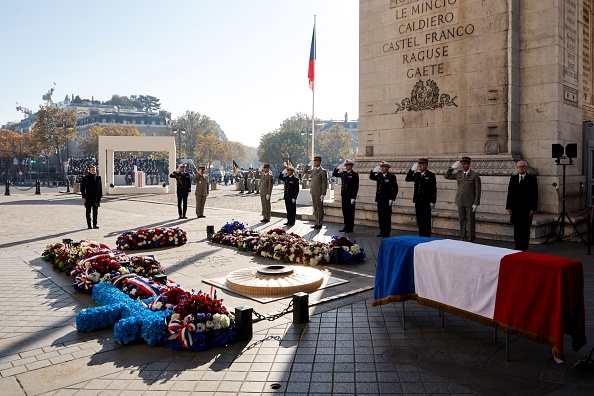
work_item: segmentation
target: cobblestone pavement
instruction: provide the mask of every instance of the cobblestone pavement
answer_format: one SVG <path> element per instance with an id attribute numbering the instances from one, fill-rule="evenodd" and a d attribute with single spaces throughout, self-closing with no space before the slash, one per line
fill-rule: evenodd
<path id="1" fill-rule="evenodd" d="M 510 362 L 505 362 L 505 336 L 500 334 L 495 344 L 493 329 L 447 314 L 444 328 L 437 310 L 406 302 L 406 331 L 401 326 L 402 303 L 372 307 L 375 258 L 380 242 L 373 227 L 357 227 L 352 237 L 366 249 L 368 260 L 358 266 L 324 266 L 331 275 L 349 282 L 311 293 L 310 323 L 294 324 L 289 314 L 275 320 L 255 322 L 253 340 L 203 352 L 176 352 L 164 347 L 150 347 L 142 343 L 122 346 L 113 341 L 113 329 L 80 334 L 75 328 L 75 315 L 82 309 L 95 305 L 90 296 L 74 292 L 70 277 L 53 271 L 39 256 L 46 245 L 67 238 L 89 238 L 114 246 L 116 237 L 125 230 L 146 226 L 180 226 L 188 233 L 188 243 L 180 247 L 149 250 L 166 267 L 168 276 L 188 288 L 209 288 L 205 281 L 223 278 L 230 271 L 270 261 L 205 241 L 207 224 L 217 228 L 234 218 L 260 230 L 281 226 L 285 219 L 275 216 L 270 224 L 260 224 L 260 197 L 239 194 L 230 187 L 213 190 L 207 200 L 206 219 L 178 220 L 175 195 L 153 195 L 106 197 L 100 209 L 99 230 L 87 230 L 79 195 L 61 193 L 58 188 L 42 188 L 42 195 L 12 189 L 12 196 L 0 196 L 0 268 L 3 274 L 0 290 L 0 310 L 4 316 L 0 326 L 0 395 L 157 395 L 162 394 L 239 395 L 361 395 L 444 394 L 593 395 L 594 376 L 571 368 L 590 351 L 594 339 L 594 269 L 583 245 L 565 241 L 531 248 L 535 252 L 576 258 L 584 262 L 588 344 L 578 352 L 571 351 L 569 338 L 565 339 L 567 362 L 555 364 L 547 346 L 510 336 Z M 286 308 L 288 299 L 263 303 L 221 290 L 220 294 L 229 308 L 247 304 L 266 316 Z M 291 231 L 315 240 L 328 240 L 342 225 L 329 223 L 321 231 L 311 230 L 310 223 L 299 221 Z M 272 198 L 273 211 L 278 214 L 284 209 L 281 186 L 275 186 Z M 506 242 L 479 241 L 486 244 L 510 247 Z M 193 214 L 194 199 L 191 195 L 188 215 Z"/>

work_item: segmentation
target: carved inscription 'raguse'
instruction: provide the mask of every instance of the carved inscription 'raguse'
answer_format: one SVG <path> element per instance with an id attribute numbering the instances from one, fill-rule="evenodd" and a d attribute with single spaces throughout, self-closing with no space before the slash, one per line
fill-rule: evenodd
<path id="1" fill-rule="evenodd" d="M 438 75 L 449 74 L 446 70 L 444 61 L 450 54 L 450 47 L 447 42 L 453 40 L 462 39 L 475 33 L 475 26 L 471 23 L 459 23 L 458 13 L 459 9 L 458 0 L 390 0 L 390 9 L 397 24 L 396 30 L 402 37 L 382 43 L 381 52 L 386 55 L 398 53 L 401 57 L 402 65 L 409 66 L 406 72 L 407 78 L 416 79 Z M 424 63 L 416 67 L 414 63 Z"/>

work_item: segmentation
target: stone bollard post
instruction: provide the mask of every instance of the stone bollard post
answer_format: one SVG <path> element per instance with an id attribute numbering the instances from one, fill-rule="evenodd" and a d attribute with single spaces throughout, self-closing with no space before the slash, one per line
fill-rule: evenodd
<path id="1" fill-rule="evenodd" d="M 236 337 L 238 341 L 248 341 L 252 339 L 253 335 L 253 323 L 252 319 L 253 309 L 245 306 L 235 308 Z"/>
<path id="2" fill-rule="evenodd" d="M 343 250 L 341 246 L 334 246 L 332 250 L 333 262 L 333 264 L 339 264 L 341 263 L 341 259 L 342 251 Z"/>
<path id="3" fill-rule="evenodd" d="M 293 294 L 293 323 L 309 323 L 309 314 L 308 299 L 309 295 L 306 293 L 301 292 Z"/>
<path id="4" fill-rule="evenodd" d="M 206 230 L 207 235 L 207 239 L 210 240 L 214 234 L 214 225 L 207 225 Z"/>
<path id="5" fill-rule="evenodd" d="M 40 191 L 40 183 L 39 178 L 36 182 L 36 188 L 35 193 L 36 195 L 40 195 L 41 194 Z"/>
<path id="6" fill-rule="evenodd" d="M 5 188 L 5 195 L 10 196 L 10 182 L 7 178 Z"/>

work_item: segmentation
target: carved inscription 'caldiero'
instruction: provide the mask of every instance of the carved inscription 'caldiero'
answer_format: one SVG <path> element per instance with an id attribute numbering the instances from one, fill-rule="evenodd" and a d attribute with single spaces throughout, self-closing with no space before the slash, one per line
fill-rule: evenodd
<path id="1" fill-rule="evenodd" d="M 396 30 L 401 37 L 382 43 L 381 52 L 386 55 L 398 53 L 401 57 L 402 65 L 408 67 L 405 74 L 407 78 L 414 79 L 449 74 L 446 69 L 444 61 L 451 53 L 448 41 L 462 39 L 475 33 L 475 26 L 471 23 L 459 23 L 459 0 L 390 0 L 390 12 L 392 12 L 397 24 Z M 422 63 L 422 65 L 415 65 L 415 63 Z"/>

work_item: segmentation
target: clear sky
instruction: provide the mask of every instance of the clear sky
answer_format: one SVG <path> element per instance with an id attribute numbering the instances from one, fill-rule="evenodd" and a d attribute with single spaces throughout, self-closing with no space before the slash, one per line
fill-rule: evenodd
<path id="1" fill-rule="evenodd" d="M 342 119 L 347 111 L 351 120 L 358 119 L 358 46 L 359 8 L 357 0 L 228 0 L 224 1 L 128 0 L 91 2 L 68 0 L 0 0 L 0 124 L 21 119 L 23 115 L 15 109 L 16 102 L 34 111 L 43 103 L 42 96 L 56 83 L 53 101 L 61 101 L 69 94 L 106 101 L 114 94 L 123 95 L 144 94 L 159 97 L 163 109 L 171 112 L 175 119 L 189 109 L 207 115 L 218 122 L 230 140 L 257 147 L 261 135 L 276 130 L 283 120 L 299 112 L 312 115 L 312 95 L 308 85 L 307 71 L 314 18 L 316 14 L 317 42 L 315 116 L 324 119 Z"/>

